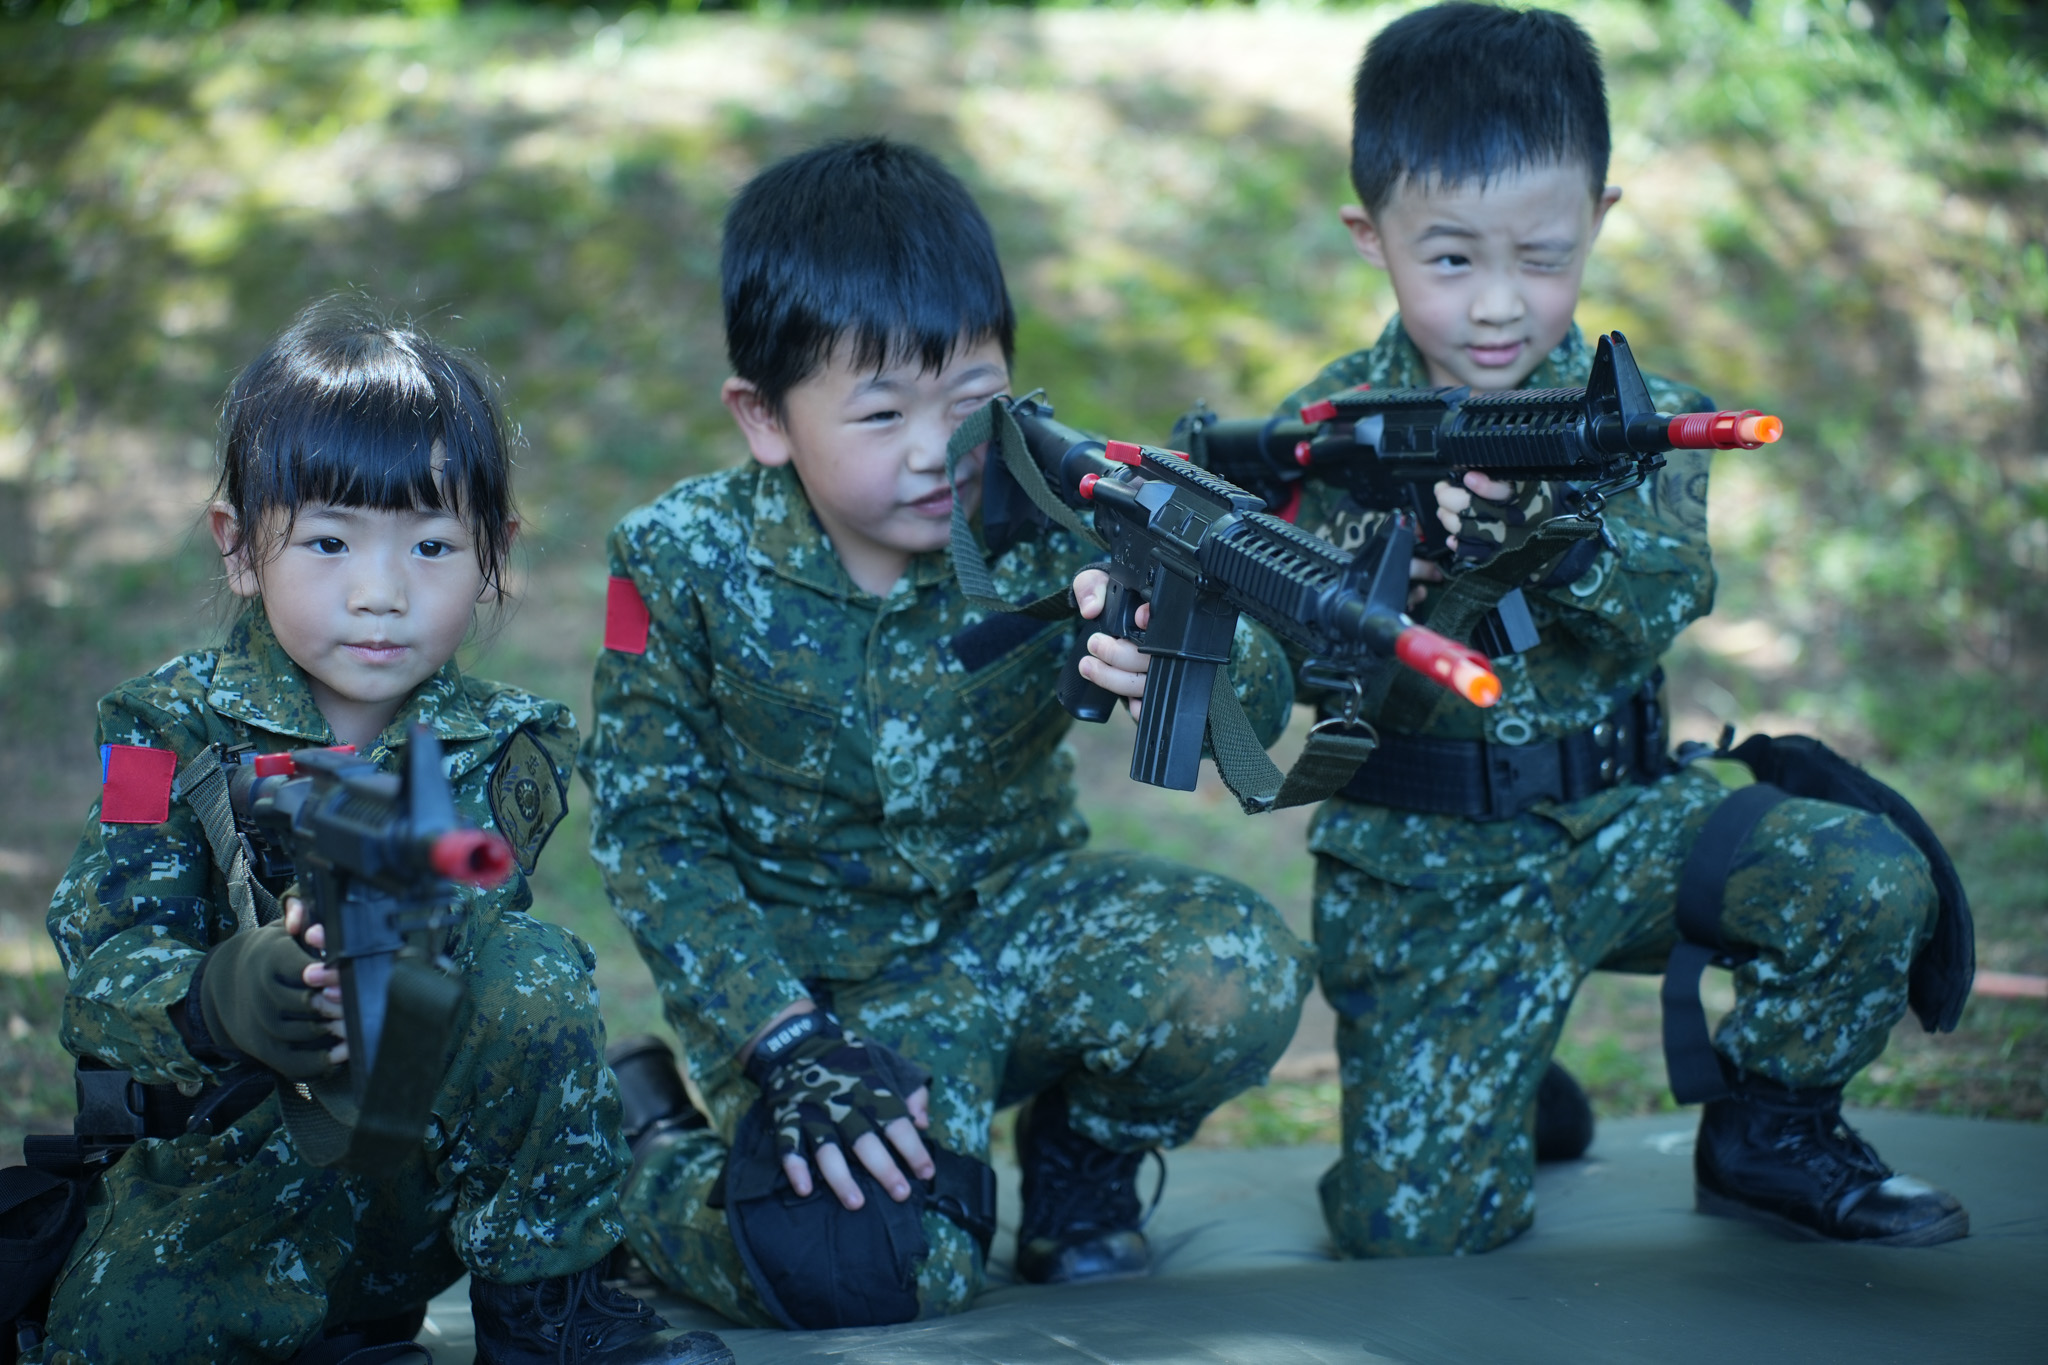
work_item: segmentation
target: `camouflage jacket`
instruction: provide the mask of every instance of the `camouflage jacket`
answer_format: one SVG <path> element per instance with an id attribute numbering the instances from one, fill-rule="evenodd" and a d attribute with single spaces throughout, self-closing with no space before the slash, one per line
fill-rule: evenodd
<path id="1" fill-rule="evenodd" d="M 1445 693 L 1416 729 L 1432 735 L 1520 744 L 1582 730 L 1600 719 L 1649 676 L 1682 627 L 1711 610 L 1715 585 L 1706 531 L 1708 452 L 1672 451 L 1666 467 L 1637 489 L 1611 498 L 1603 515 L 1613 547 L 1603 547 L 1583 574 L 1570 583 L 1525 590 L 1543 641 L 1525 654 L 1493 661 L 1504 687 L 1501 702 L 1482 712 Z M 1429 386 L 1425 361 L 1395 317 L 1372 348 L 1341 357 L 1286 400 L 1279 410 L 1286 417 L 1329 393 L 1367 383 L 1378 389 Z M 1341 488 L 1312 480 L 1306 489 L 1298 524 L 1342 544 L 1359 538 L 1362 515 Z M 1576 325 L 1531 374 L 1524 388 L 1583 386 L 1593 354 Z M 1699 391 L 1652 375 L 1644 376 L 1660 412 L 1697 411 L 1712 406 Z M 1415 613 L 1427 623 L 1430 600 Z"/>
<path id="2" fill-rule="evenodd" d="M 224 872 L 216 865 L 199 818 L 187 803 L 171 798 L 162 823 L 101 822 L 106 795 L 91 810 L 77 850 L 53 896 L 47 924 L 70 980 L 61 1029 L 66 1048 L 129 1070 L 143 1083 L 196 1082 L 218 1069 L 192 1056 L 168 1012 L 186 997 L 193 972 L 207 949 L 235 932 Z M 566 807 L 567 771 L 576 743 L 576 718 L 561 704 L 495 683 L 467 677 L 451 662 L 420 686 L 381 737 L 372 757 L 395 772 L 412 722 L 430 724 L 443 744 L 458 811 L 477 825 L 505 833 L 527 871 Z M 98 743 L 172 753 L 179 768 L 205 745 L 253 743 L 264 752 L 335 744 L 300 668 L 284 653 L 261 610 L 249 610 L 236 622 L 223 648 L 180 656 L 110 692 L 99 704 Z M 467 919 L 454 949 L 457 960 L 490 922 L 531 906 L 525 878 L 518 873 L 492 892 L 465 889 Z M 102 749 L 103 772 L 124 757 Z M 152 792 L 168 791 L 168 776 Z"/>
<path id="3" fill-rule="evenodd" d="M 593 850 L 617 909 L 634 934 L 699 1071 L 728 1061 L 758 1028 L 817 979 L 862 980 L 902 951 L 933 942 L 1024 859 L 1082 845 L 1088 832 L 1075 807 L 1071 757 L 1060 743 L 1071 721 L 1054 694 L 1057 677 L 1078 621 L 1029 622 L 996 646 L 954 653 L 951 641 L 985 615 L 966 601 L 944 551 L 918 555 L 887 597 L 876 598 L 851 582 L 790 469 L 750 466 L 685 481 L 622 520 L 610 541 L 610 572 L 636 589 L 650 617 L 644 652 L 607 648 L 595 668 L 595 724 L 580 761 L 595 796 Z M 1065 587 L 1095 553 L 1064 531 L 1015 544 L 991 565 L 1001 595 L 1019 602 Z M 1281 648 L 1263 632 L 1241 627 L 1233 673 L 1253 724 L 1269 743 L 1285 724 L 1293 682 Z"/>

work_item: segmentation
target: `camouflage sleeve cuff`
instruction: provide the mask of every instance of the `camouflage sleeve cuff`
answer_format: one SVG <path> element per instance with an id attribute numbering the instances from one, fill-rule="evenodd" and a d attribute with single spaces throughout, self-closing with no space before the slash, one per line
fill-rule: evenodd
<path id="1" fill-rule="evenodd" d="M 197 1084 L 234 1064 L 236 1059 L 225 1055 L 200 1055 L 180 1021 L 203 952 L 188 948 L 168 962 L 161 962 L 150 980 L 111 998 L 112 975 L 87 962 L 74 979 L 64 1004 L 61 1032 L 62 1044 L 75 1055 L 89 1055 L 129 1071 L 143 1084 Z"/>

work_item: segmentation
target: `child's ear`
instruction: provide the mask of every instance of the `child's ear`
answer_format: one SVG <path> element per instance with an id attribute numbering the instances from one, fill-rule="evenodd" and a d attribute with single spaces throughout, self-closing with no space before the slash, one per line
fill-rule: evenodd
<path id="1" fill-rule="evenodd" d="M 765 466 L 778 466 L 788 463 L 791 457 L 790 445 L 780 416 L 754 383 L 735 376 L 726 379 L 721 388 L 721 399 L 745 437 L 754 459 Z"/>
<path id="2" fill-rule="evenodd" d="M 260 585 L 250 553 L 248 539 L 243 535 L 237 514 L 227 502 L 218 500 L 210 503 L 207 514 L 209 529 L 221 554 L 228 587 L 235 595 L 255 599 L 260 593 Z"/>
<path id="3" fill-rule="evenodd" d="M 1346 205 L 1339 209 L 1339 215 L 1350 234 L 1358 252 L 1367 262 L 1381 269 L 1387 269 L 1387 263 L 1384 242 L 1370 214 L 1362 206 Z"/>
<path id="4" fill-rule="evenodd" d="M 1596 238 L 1608 212 L 1623 196 L 1623 189 L 1617 185 L 1607 185 L 1595 201 L 1591 225 L 1591 237 Z"/>

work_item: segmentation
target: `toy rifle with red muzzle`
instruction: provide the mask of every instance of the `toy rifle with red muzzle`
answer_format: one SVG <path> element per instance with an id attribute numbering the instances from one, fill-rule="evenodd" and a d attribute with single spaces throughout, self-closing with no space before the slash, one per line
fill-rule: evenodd
<path id="1" fill-rule="evenodd" d="M 326 1165 L 346 1153 L 359 1159 L 382 1142 L 397 1150 L 417 1147 L 467 993 L 446 955 L 451 931 L 462 919 L 457 886 L 496 887 L 511 875 L 514 854 L 503 836 L 471 826 L 456 811 L 439 741 L 430 728 L 415 724 L 408 739 L 404 775 L 385 773 L 348 747 L 241 756 L 228 769 L 228 794 L 237 827 L 248 841 L 255 875 L 275 887 L 295 880 L 308 905 L 310 923 L 325 926 L 324 960 L 337 964 L 350 1053 L 346 1091 L 317 1083 L 296 1097 L 281 1083 L 280 1094 L 308 1159 Z"/>
<path id="2" fill-rule="evenodd" d="M 1595 519 L 1607 498 L 1642 484 L 1674 449 L 1754 449 L 1780 439 L 1783 421 L 1755 410 L 1660 414 L 1621 332 L 1601 337 L 1586 387 L 1475 392 L 1467 387 L 1376 390 L 1360 385 L 1302 408 L 1298 421 L 1219 418 L 1200 404 L 1177 422 L 1172 440 L 1203 468 L 1261 494 L 1283 517 L 1299 506 L 1303 480 L 1316 478 L 1344 487 L 1363 508 L 1407 512 L 1421 528 L 1422 555 L 1448 564 L 1452 557 L 1431 490 L 1440 480 L 1454 483 L 1469 469 L 1506 482 L 1554 481 L 1570 485 L 1565 512 Z"/>
<path id="3" fill-rule="evenodd" d="M 1605 501 L 1644 482 L 1674 449 L 1755 449 L 1781 438 L 1783 421 L 1753 409 L 1675 415 L 1659 413 L 1622 333 L 1601 336 L 1586 387 L 1475 392 L 1467 387 L 1376 390 L 1360 385 L 1302 408 L 1298 420 L 1221 419 L 1200 403 L 1176 423 L 1172 438 L 1197 465 L 1258 493 L 1285 520 L 1297 516 L 1306 479 L 1319 479 L 1343 488 L 1360 508 L 1401 513 L 1417 526 L 1419 555 L 1443 564 L 1483 561 L 1495 550 L 1490 542 L 1462 540 L 1454 553 L 1438 514 L 1433 488 L 1472 469 L 1504 482 L 1549 481 L 1558 488 L 1556 515 L 1572 516 L 1597 526 Z M 1537 642 L 1534 622 L 1519 587 L 1508 590 L 1472 631 L 1473 642 L 1492 658 L 1523 651 Z"/>
<path id="4" fill-rule="evenodd" d="M 1376 542 L 1354 556 L 1263 511 L 1262 500 L 1172 451 L 1091 437 L 1055 421 L 1049 403 L 1028 397 L 995 402 L 1022 434 L 1023 456 L 992 450 L 983 477 L 983 526 L 990 548 L 999 550 L 1044 514 L 1032 505 L 1051 493 L 1069 509 L 1093 511 L 1093 536 L 1106 547 L 1107 595 L 1101 617 L 1085 624 L 1058 683 L 1061 702 L 1080 720 L 1105 721 L 1118 698 L 1078 673 L 1088 635 L 1098 632 L 1134 640 L 1150 659 L 1130 776 L 1139 781 L 1181 790 L 1193 790 L 1206 737 L 1213 741 L 1226 780 L 1253 809 L 1294 802 L 1250 799 L 1223 756 L 1224 736 L 1212 731 L 1215 705 L 1237 706 L 1226 676 L 1238 616 L 1248 615 L 1307 655 L 1303 681 L 1339 691 L 1398 661 L 1483 707 L 1498 699 L 1500 683 L 1477 652 L 1417 625 L 1402 612 L 1415 533 L 1405 517 L 1391 519 Z M 1150 604 L 1148 623 L 1140 629 L 1135 618 L 1141 604 Z M 1018 481 L 1036 478 L 1040 488 L 1027 496 Z"/>

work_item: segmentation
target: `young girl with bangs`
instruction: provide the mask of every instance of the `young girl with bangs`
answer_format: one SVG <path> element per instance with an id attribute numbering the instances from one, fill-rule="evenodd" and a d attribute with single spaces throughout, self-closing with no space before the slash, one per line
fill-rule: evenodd
<path id="1" fill-rule="evenodd" d="M 293 1361 L 313 1365 L 429 1359 L 414 1341 L 430 1298 L 469 1274 L 479 1361 L 730 1362 L 715 1336 L 675 1333 L 641 1303 L 600 1283 L 603 1263 L 620 1238 L 616 1190 L 627 1163 L 587 947 L 570 932 L 532 917 L 526 876 L 565 809 L 576 721 L 562 704 L 465 673 L 454 660 L 482 605 L 498 602 L 517 525 L 504 427 L 476 368 L 417 330 L 343 298 L 309 307 L 234 381 L 225 400 L 220 486 L 206 518 L 240 611 L 221 647 L 190 652 L 114 689 L 98 706 L 103 789 L 48 915 L 69 980 L 62 1039 L 80 1061 L 128 1072 L 148 1133 L 90 1182 L 86 1224 L 55 1283 L 36 1361 Z M 459 814 L 509 841 L 519 869 L 494 890 L 465 889 L 449 953 L 468 991 L 417 1155 L 387 1170 L 312 1164 L 280 1112 L 279 1087 L 333 1077 L 348 1059 L 336 970 L 317 956 L 325 941 L 294 897 L 272 921 L 238 929 L 227 869 L 180 777 L 203 753 L 252 746 L 257 753 L 347 744 L 388 772 L 401 772 L 414 725 L 437 735 Z"/>

